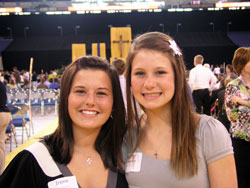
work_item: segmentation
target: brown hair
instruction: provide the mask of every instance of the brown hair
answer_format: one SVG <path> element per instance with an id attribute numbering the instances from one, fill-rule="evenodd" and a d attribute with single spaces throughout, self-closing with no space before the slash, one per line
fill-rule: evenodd
<path id="1" fill-rule="evenodd" d="M 227 64 L 226 67 L 227 68 L 231 71 L 229 72 L 233 72 L 233 68 L 231 64 Z"/>
<path id="2" fill-rule="evenodd" d="M 126 130 L 125 119 L 125 108 L 121 91 L 119 79 L 117 72 L 114 66 L 109 64 L 105 59 L 98 57 L 89 56 L 81 57 L 74 62 L 67 66 L 62 76 L 61 81 L 61 85 L 59 103 L 59 125 L 55 132 L 45 139 L 46 142 L 49 147 L 52 156 L 54 160 L 60 163 L 68 164 L 72 158 L 74 141 L 73 135 L 72 122 L 68 110 L 68 98 L 73 80 L 77 72 L 81 70 L 100 70 L 105 72 L 109 76 L 112 86 L 113 97 L 112 118 L 109 118 L 107 122 L 104 123 L 99 134 L 96 139 L 95 144 L 95 150 L 99 153 L 101 157 L 105 167 L 115 171 L 118 169 L 121 171 L 123 170 L 123 160 L 121 148 Z"/>
<path id="3" fill-rule="evenodd" d="M 132 96 L 131 89 L 131 69 L 133 61 L 136 56 L 140 50 L 146 49 L 155 51 L 161 53 L 170 59 L 173 69 L 175 76 L 175 92 L 171 102 L 172 114 L 172 144 L 170 164 L 171 168 L 174 170 L 176 175 L 180 178 L 184 177 L 186 175 L 193 176 L 197 174 L 198 168 L 197 156 L 196 147 L 196 136 L 195 138 L 196 127 L 194 115 L 194 111 L 189 92 L 187 82 L 185 76 L 185 71 L 186 71 L 182 55 L 176 55 L 176 53 L 170 46 L 170 41 L 174 41 L 171 37 L 165 34 L 158 32 L 149 32 L 151 33 L 146 33 L 136 38 L 132 44 L 128 54 L 127 61 L 127 67 L 126 71 L 127 81 L 127 97 L 128 117 L 129 135 L 130 149 L 135 150 L 133 140 L 134 133 L 133 128 L 134 121 L 136 122 L 137 128 L 137 136 L 139 135 L 140 123 L 134 97 L 132 97 L 132 102 L 130 96 Z"/>
<path id="4" fill-rule="evenodd" d="M 125 69 L 125 62 L 121 59 L 114 59 L 112 63 L 114 65 L 117 70 L 119 75 L 122 75 L 124 73 Z"/>
<path id="5" fill-rule="evenodd" d="M 250 60 L 250 48 L 246 47 L 242 47 L 238 48 L 234 53 L 234 56 L 232 62 L 233 67 L 237 74 L 239 75 L 241 74 L 243 69 L 245 66 Z"/>

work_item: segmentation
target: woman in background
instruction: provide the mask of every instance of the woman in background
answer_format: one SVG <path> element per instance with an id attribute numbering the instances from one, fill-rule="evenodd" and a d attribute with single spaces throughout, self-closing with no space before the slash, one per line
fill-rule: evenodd
<path id="1" fill-rule="evenodd" d="M 233 80 L 227 85 L 225 93 L 225 103 L 227 115 L 231 123 L 230 131 L 232 136 L 232 141 L 234 150 L 239 188 L 245 188 L 250 186 L 249 172 L 250 166 L 250 48 L 242 47 L 236 50 L 233 57 L 232 64 L 234 69 L 239 76 L 239 77 Z"/>
<path id="2" fill-rule="evenodd" d="M 235 73 L 231 64 L 227 64 L 226 67 L 226 78 L 224 79 L 233 79 L 237 78 L 237 75 Z"/>

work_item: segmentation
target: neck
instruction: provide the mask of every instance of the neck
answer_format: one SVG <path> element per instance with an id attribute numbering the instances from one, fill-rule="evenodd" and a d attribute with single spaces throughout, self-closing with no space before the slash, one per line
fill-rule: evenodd
<path id="1" fill-rule="evenodd" d="M 78 148 L 79 149 L 88 151 L 95 150 L 95 142 L 100 130 L 100 129 L 91 130 L 81 129 L 83 128 L 74 127 L 73 131 L 74 137 L 74 148 Z"/>
<path id="2" fill-rule="evenodd" d="M 248 87 L 249 85 L 250 87 L 250 75 L 245 73 L 244 73 L 241 75 L 243 80 L 244 80 Z"/>
<path id="3" fill-rule="evenodd" d="M 162 111 L 147 111 L 147 118 L 146 123 L 149 129 L 151 129 L 157 131 L 157 130 L 160 131 L 167 128 L 171 128 L 172 127 L 171 114 L 171 110 L 166 110 Z"/>

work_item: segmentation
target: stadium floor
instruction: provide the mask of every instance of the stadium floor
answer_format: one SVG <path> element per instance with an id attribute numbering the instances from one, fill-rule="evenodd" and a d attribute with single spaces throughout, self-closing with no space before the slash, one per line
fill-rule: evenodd
<path id="1" fill-rule="evenodd" d="M 32 144 L 38 141 L 38 139 L 52 132 L 56 129 L 58 120 L 56 115 L 54 114 L 56 113 L 48 113 L 45 115 L 36 114 L 32 116 L 32 120 L 34 129 L 34 133 L 28 138 L 24 132 L 24 140 L 23 144 L 22 141 L 21 130 L 17 130 L 17 137 L 16 135 L 18 145 L 17 148 L 13 137 L 9 139 L 12 139 L 12 147 L 10 144 L 10 140 L 7 140 L 5 144 L 6 159 L 5 164 L 5 168 L 9 163 L 16 155 L 18 153 Z"/>

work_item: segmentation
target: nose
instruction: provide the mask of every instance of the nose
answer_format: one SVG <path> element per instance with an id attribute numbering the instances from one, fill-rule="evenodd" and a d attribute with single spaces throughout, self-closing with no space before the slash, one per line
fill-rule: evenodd
<path id="1" fill-rule="evenodd" d="M 93 107 L 95 104 L 95 99 L 94 94 L 89 93 L 86 97 L 86 98 L 85 102 L 88 107 Z"/>
<path id="2" fill-rule="evenodd" d="M 144 83 L 144 87 L 149 90 L 153 89 L 156 85 L 156 83 L 153 77 L 154 76 L 148 75 Z"/>

